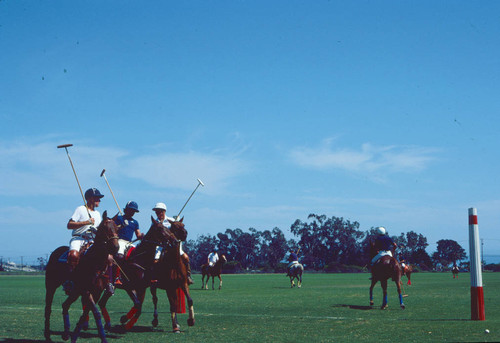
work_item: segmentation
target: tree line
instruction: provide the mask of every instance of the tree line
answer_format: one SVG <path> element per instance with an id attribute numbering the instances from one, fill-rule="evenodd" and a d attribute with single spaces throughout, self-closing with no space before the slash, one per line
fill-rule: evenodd
<path id="1" fill-rule="evenodd" d="M 184 251 L 190 256 L 192 269 L 200 270 L 202 264 L 206 263 L 208 254 L 215 248 L 220 254 L 224 254 L 228 261 L 225 270 L 236 272 L 242 270 L 255 270 L 267 272 L 281 272 L 285 270 L 284 258 L 290 250 L 298 252 L 300 262 L 308 269 L 320 271 L 362 271 L 370 261 L 369 250 L 370 242 L 376 238 L 376 228 L 372 227 L 367 231 L 360 230 L 360 224 L 356 221 L 352 222 L 341 217 L 310 214 L 305 222 L 298 219 L 291 225 L 290 231 L 295 238 L 287 240 L 282 230 L 276 227 L 271 230 L 259 231 L 251 227 L 246 231 L 239 229 L 228 229 L 215 235 L 200 235 L 196 240 L 188 239 L 183 246 Z M 396 254 L 397 259 L 403 259 L 422 270 L 431 270 L 435 268 L 449 268 L 452 264 L 464 260 L 467 256 L 465 251 L 455 240 L 443 239 L 437 242 L 437 250 L 430 256 L 426 250 L 429 245 L 425 236 L 413 231 L 397 235 L 390 235 L 398 247 Z"/>

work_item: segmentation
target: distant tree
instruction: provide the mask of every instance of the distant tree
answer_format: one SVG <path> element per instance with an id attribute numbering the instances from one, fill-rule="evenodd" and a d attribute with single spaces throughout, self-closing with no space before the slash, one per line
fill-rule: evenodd
<path id="1" fill-rule="evenodd" d="M 398 251 L 397 255 L 399 259 L 403 259 L 410 263 L 418 266 L 424 269 L 430 269 L 432 266 L 432 261 L 426 250 L 428 246 L 427 239 L 426 237 L 413 231 L 410 231 L 406 233 L 402 233 L 397 237 L 394 240 L 398 246 L 399 251 Z"/>
<path id="2" fill-rule="evenodd" d="M 444 268 L 448 267 L 452 264 L 462 260 L 466 258 L 467 256 L 465 251 L 456 241 L 447 239 L 437 241 L 437 251 L 433 253 L 432 258 L 435 264 L 441 264 Z"/>
<path id="3" fill-rule="evenodd" d="M 292 225 L 290 230 L 294 235 L 299 237 L 299 245 L 304 256 L 303 263 L 317 269 L 322 269 L 324 266 L 333 262 L 343 264 L 360 264 L 360 258 L 359 256 L 361 249 L 358 241 L 365 235 L 360 231 L 358 222 L 351 222 L 342 218 L 334 217 L 328 218 L 324 215 L 309 214 L 309 223 L 296 220 Z"/>

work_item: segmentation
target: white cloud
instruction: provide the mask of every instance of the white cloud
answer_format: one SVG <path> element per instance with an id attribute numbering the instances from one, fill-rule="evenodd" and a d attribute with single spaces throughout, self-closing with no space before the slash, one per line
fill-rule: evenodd
<path id="1" fill-rule="evenodd" d="M 324 140 L 321 146 L 315 148 L 303 147 L 296 147 L 290 151 L 289 156 L 294 163 L 302 167 L 321 170 L 327 170 L 338 169 L 365 174 L 380 172 L 387 174 L 398 172 L 408 172 L 421 171 L 427 168 L 432 161 L 436 159 L 437 149 L 414 146 L 375 146 L 365 142 L 358 150 L 350 148 L 334 147 L 331 140 Z"/>
<path id="2" fill-rule="evenodd" d="M 169 187 L 175 188 L 190 189 L 196 186 L 198 178 L 208 185 L 209 192 L 216 192 L 225 189 L 232 180 L 237 176 L 248 172 L 249 168 L 249 164 L 242 160 L 231 156 L 194 152 L 186 153 L 166 153 L 155 155 L 144 156 L 133 158 L 127 163 L 126 174 L 130 177 L 140 179 L 156 187 L 168 188 Z"/>
<path id="3" fill-rule="evenodd" d="M 125 178 L 137 179 L 157 188 L 195 189 L 199 177 L 207 186 L 209 192 L 220 192 L 227 188 L 234 178 L 249 171 L 249 163 L 228 152 L 206 153 L 191 151 L 184 153 L 169 153 L 159 152 L 155 154 L 138 156 L 136 152 L 118 148 L 93 146 L 86 144 L 76 144 L 68 150 L 83 191 L 89 187 L 102 186 L 104 181 L 99 176 L 104 168 L 112 186 L 118 184 Z M 60 142 L 31 142 L 27 140 L 10 143 L 0 142 L 0 177 L 1 183 L 0 194 L 11 196 L 61 194 L 74 194 L 78 187 L 65 149 L 56 149 Z"/>

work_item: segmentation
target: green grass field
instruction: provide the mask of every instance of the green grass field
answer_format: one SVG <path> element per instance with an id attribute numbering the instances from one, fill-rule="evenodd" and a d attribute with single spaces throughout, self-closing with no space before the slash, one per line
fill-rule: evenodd
<path id="1" fill-rule="evenodd" d="M 369 285 L 368 274 L 311 274 L 305 273 L 302 289 L 291 289 L 287 278 L 281 274 L 223 275 L 223 290 L 201 290 L 201 277 L 195 274 L 195 285 L 190 290 L 195 303 L 196 326 L 189 328 L 186 323 L 187 314 L 178 315 L 183 332 L 179 334 L 172 334 L 168 310 L 168 302 L 164 293 L 160 292 L 160 326 L 156 329 L 151 328 L 152 304 L 149 292 L 144 307 L 144 311 L 135 328 L 125 334 L 118 330 L 118 320 L 132 305 L 125 293 L 119 290 L 107 305 L 115 327 L 108 334 L 109 342 L 274 342 L 489 342 L 500 341 L 500 273 L 483 273 L 486 316 L 486 321 L 470 321 L 470 286 L 469 275 L 462 273 L 459 279 L 452 279 L 451 273 L 415 273 L 412 278 L 413 286 L 404 286 L 406 310 L 400 310 L 396 290 L 393 282 L 389 288 L 389 309 L 381 311 L 382 291 L 378 284 L 375 289 L 375 308 L 369 309 L 368 289 Z M 44 276 L 26 276 L 0 275 L 0 342 L 43 342 Z M 66 298 L 61 289 L 57 291 L 51 319 L 54 341 L 62 342 L 60 334 L 62 330 L 61 302 Z M 94 322 L 91 317 L 90 329 L 82 335 L 78 342 L 99 342 Z M 71 308 L 72 329 L 81 311 L 81 307 L 78 301 Z"/>

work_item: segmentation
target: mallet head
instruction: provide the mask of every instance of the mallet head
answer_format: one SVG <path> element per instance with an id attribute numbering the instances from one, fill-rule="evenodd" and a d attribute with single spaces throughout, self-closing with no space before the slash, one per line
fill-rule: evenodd
<path id="1" fill-rule="evenodd" d="M 198 177 L 197 181 L 198 179 L 199 185 L 200 183 L 203 187 L 204 185 L 204 184 Z"/>
<path id="2" fill-rule="evenodd" d="M 57 148 L 66 148 L 74 145 L 72 144 L 65 144 L 57 146 Z"/>
<path id="3" fill-rule="evenodd" d="M 102 177 L 104 175 L 105 171 L 105 169 L 103 169 L 100 175 Z"/>

